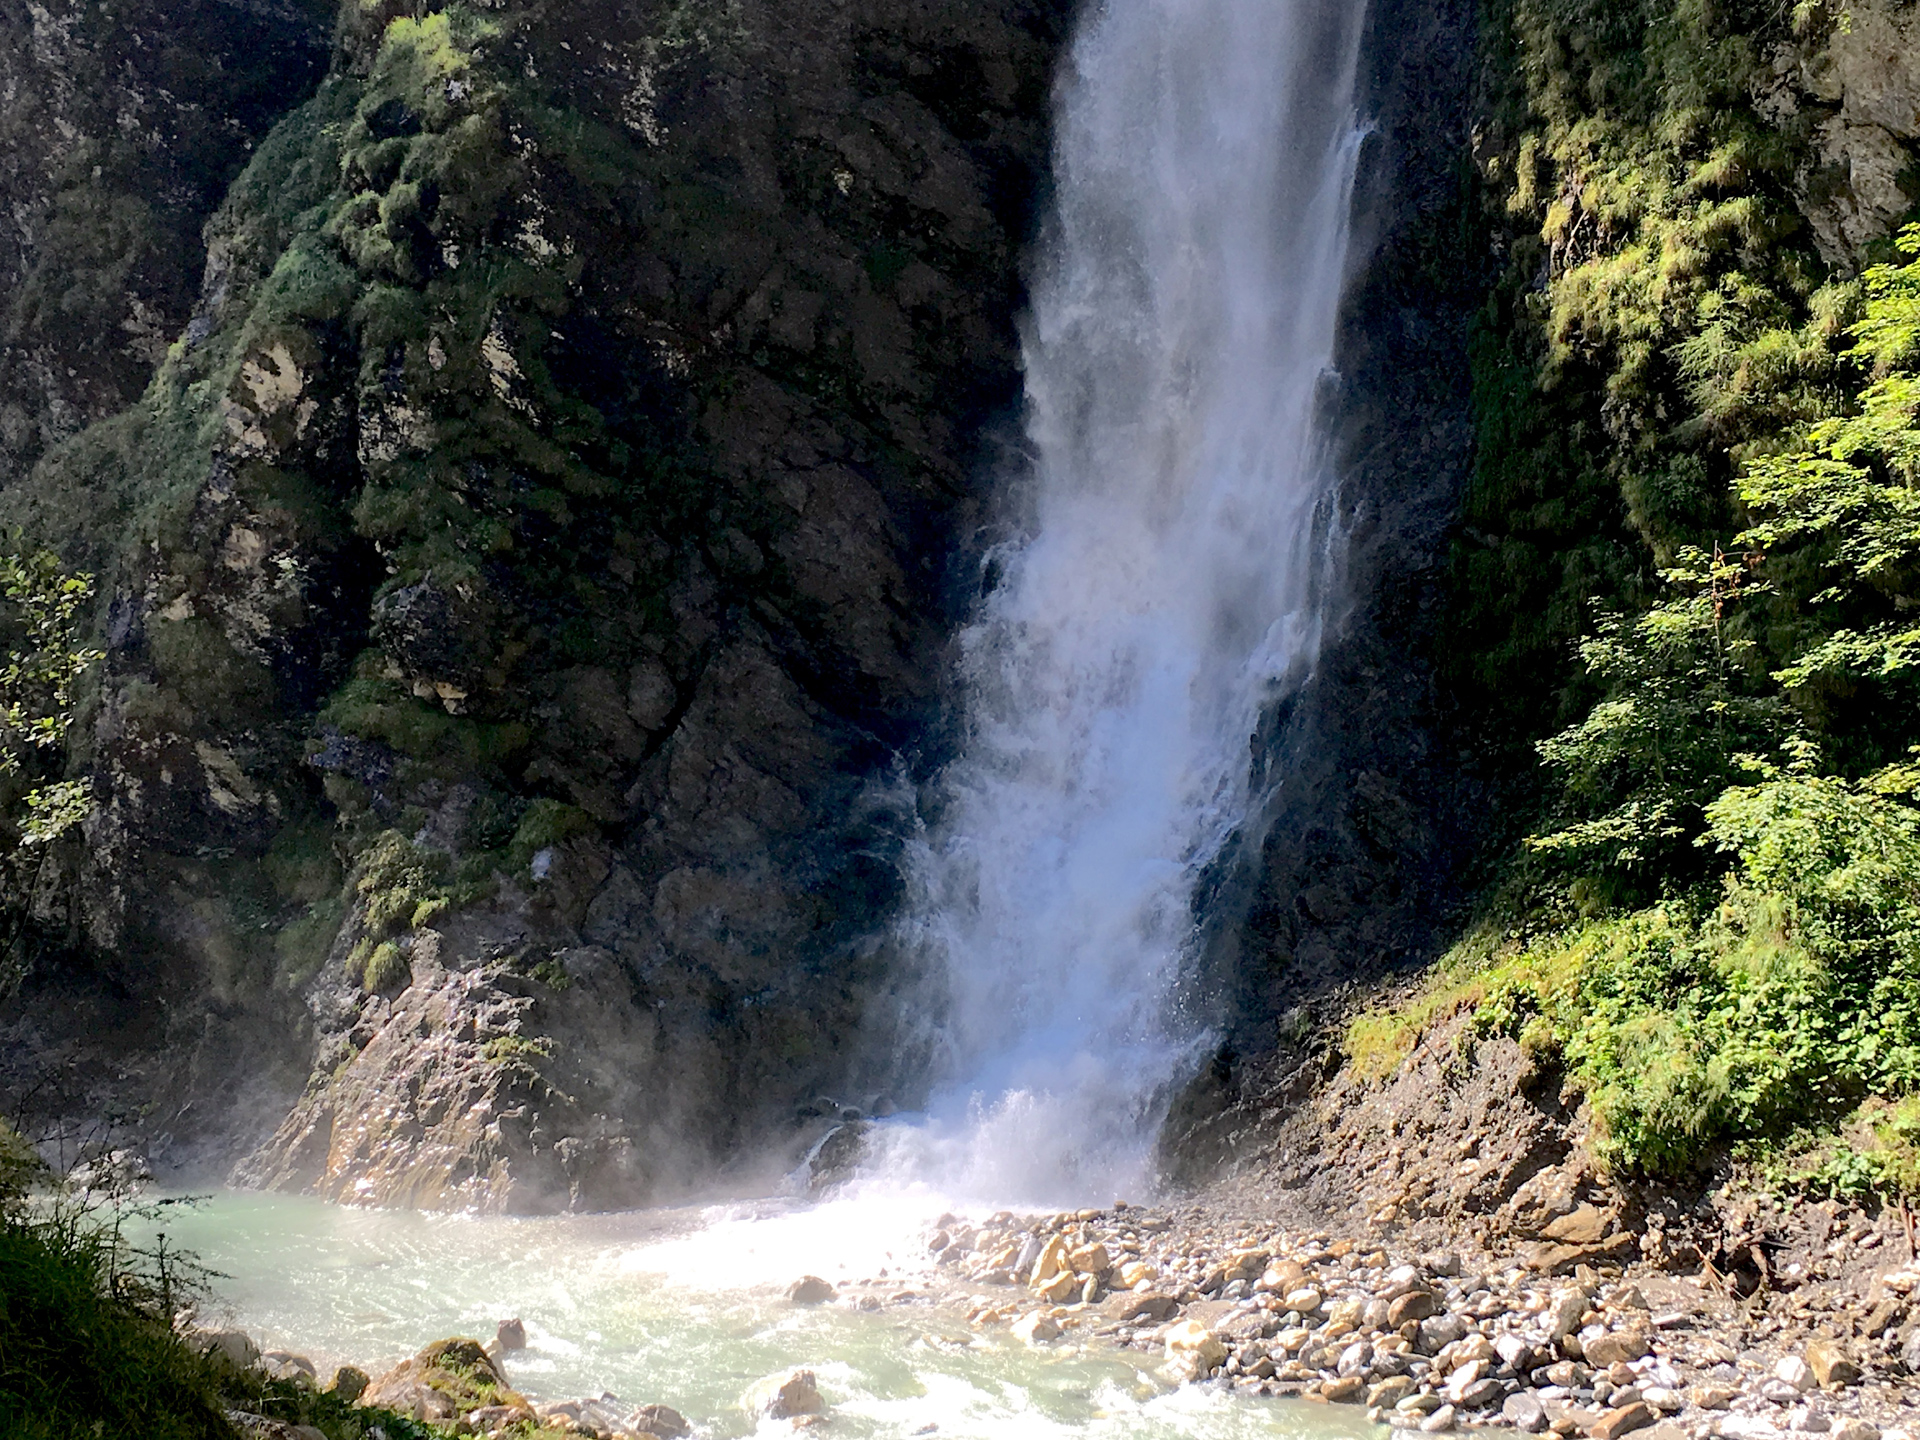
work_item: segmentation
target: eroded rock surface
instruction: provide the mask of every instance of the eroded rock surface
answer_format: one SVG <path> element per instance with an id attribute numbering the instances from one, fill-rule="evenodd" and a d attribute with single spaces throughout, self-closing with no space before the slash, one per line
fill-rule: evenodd
<path id="1" fill-rule="evenodd" d="M 794 1142 L 796 1102 L 847 1082 L 845 1056 L 885 970 L 867 940 L 898 894 L 905 766 L 932 757 L 951 558 L 977 521 L 990 441 L 1017 401 L 1018 258 L 1045 149 L 1046 95 L 1065 4 L 822 1 L 690 7 L 568 3 L 347 6 L 326 83 L 264 140 L 209 227 L 202 298 L 144 401 L 59 447 L 3 499 L 13 518 L 101 571 L 109 659 L 89 741 L 98 803 L 84 842 L 50 861 L 41 922 L 70 948 L 28 979 L 18 1053 L 56 1057 L 74 1110 L 135 1090 L 160 1100 L 149 1136 L 175 1165 L 275 1134 L 242 1178 L 392 1203 L 536 1207 L 630 1202 L 682 1183 L 752 1139 Z"/>

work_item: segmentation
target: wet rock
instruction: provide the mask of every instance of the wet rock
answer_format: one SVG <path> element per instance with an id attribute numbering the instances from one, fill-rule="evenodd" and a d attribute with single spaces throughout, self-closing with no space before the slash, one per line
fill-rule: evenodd
<path id="1" fill-rule="evenodd" d="M 742 1407 L 757 1418 L 790 1419 L 826 1413 L 827 1405 L 819 1392 L 814 1374 L 811 1370 L 798 1369 L 762 1379 L 749 1389 L 742 1400 Z"/>
<path id="2" fill-rule="evenodd" d="M 1392 1409 L 1414 1391 L 1414 1383 L 1411 1378 L 1404 1375 L 1396 1375 L 1377 1381 L 1367 1391 L 1367 1406 Z"/>
<path id="3" fill-rule="evenodd" d="M 852 1176 L 865 1156 L 871 1125 L 864 1121 L 854 1121 L 837 1125 L 815 1149 L 808 1163 L 809 1190 L 818 1193 L 833 1188 Z"/>
<path id="4" fill-rule="evenodd" d="M 1197 1374 L 1208 1374 L 1226 1358 L 1227 1348 L 1217 1335 L 1198 1320 L 1188 1319 L 1170 1325 L 1162 1338 L 1167 1358 Z"/>
<path id="5" fill-rule="evenodd" d="M 1060 1325 L 1043 1311 L 1034 1311 L 1015 1321 L 1011 1328 L 1012 1336 L 1031 1346 L 1042 1345 L 1058 1339 L 1062 1333 Z"/>
<path id="6" fill-rule="evenodd" d="M 1360 1375 L 1350 1375 L 1327 1382 L 1321 1387 L 1321 1394 L 1328 1402 L 1345 1404 L 1360 1402 L 1367 1387 L 1364 1380 Z"/>
<path id="7" fill-rule="evenodd" d="M 1129 1291 L 1111 1295 L 1100 1304 L 1100 1312 L 1104 1317 L 1124 1324 L 1145 1321 L 1160 1322 L 1170 1317 L 1178 1310 L 1178 1302 L 1172 1295 L 1152 1291 Z"/>
<path id="8" fill-rule="evenodd" d="M 1453 1428 L 1456 1420 L 1456 1412 L 1453 1406 L 1443 1404 L 1419 1422 L 1420 1431 L 1430 1434 L 1447 1432 Z"/>
<path id="9" fill-rule="evenodd" d="M 523 1322 L 517 1318 L 500 1321 L 496 1331 L 496 1347 L 503 1353 L 509 1353 L 525 1350 L 527 1343 L 526 1333 Z"/>
<path id="10" fill-rule="evenodd" d="M 664 1440 L 678 1440 L 691 1434 L 692 1427 L 685 1417 L 671 1407 L 661 1404 L 648 1404 L 639 1407 L 626 1418 L 625 1426 L 637 1434 L 657 1436 Z"/>
<path id="11" fill-rule="evenodd" d="M 817 1276 L 805 1275 L 788 1287 L 786 1297 L 790 1303 L 803 1306 L 813 1306 L 832 1300 L 836 1294 L 835 1288 L 826 1280 Z"/>

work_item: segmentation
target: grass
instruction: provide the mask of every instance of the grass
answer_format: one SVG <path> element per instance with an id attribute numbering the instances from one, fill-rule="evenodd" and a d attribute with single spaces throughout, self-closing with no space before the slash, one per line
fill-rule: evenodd
<path id="1" fill-rule="evenodd" d="M 1588 1101 L 1594 1121 L 1594 1158 L 1618 1173 L 1674 1180 L 1730 1156 L 1749 1159 L 1785 1188 L 1909 1195 L 1920 1185 L 1920 1103 L 1911 1074 L 1913 1016 L 1888 998 L 1906 987 L 1880 967 L 1851 968 L 1809 946 L 1815 928 L 1805 902 L 1734 880 L 1715 905 L 1680 901 L 1601 917 L 1528 939 L 1473 937 L 1454 949 L 1413 997 L 1356 1017 L 1345 1036 L 1349 1072 L 1367 1083 L 1389 1078 L 1434 1028 L 1467 1014 L 1470 1038 L 1501 1035 L 1519 1040 L 1536 1064 L 1556 1070 Z"/>
<path id="2" fill-rule="evenodd" d="M 137 1248 L 126 1239 L 122 1222 L 142 1209 L 76 1199 L 54 1182 L 10 1124 L 0 1119 L 0 1435 L 19 1440 L 239 1440 L 226 1412 L 238 1409 L 289 1424 L 312 1426 L 331 1440 L 444 1440 L 446 1432 L 383 1409 L 354 1407 L 333 1394 L 235 1367 L 223 1359 L 195 1352 L 171 1326 L 177 1307 L 202 1297 L 211 1277 L 186 1256 L 163 1245 Z"/>

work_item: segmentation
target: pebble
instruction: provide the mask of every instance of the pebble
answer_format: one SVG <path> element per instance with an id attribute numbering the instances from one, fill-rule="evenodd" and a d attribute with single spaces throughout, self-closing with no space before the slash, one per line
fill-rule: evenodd
<path id="1" fill-rule="evenodd" d="M 1132 1210 L 1026 1217 L 1002 1213 L 976 1229 L 946 1216 L 938 1266 L 986 1286 L 1011 1279 L 1042 1307 L 977 1300 L 973 1323 L 1007 1327 L 1024 1314 L 1050 1314 L 1064 1332 L 1082 1324 L 1091 1338 L 1165 1352 L 1170 1378 L 1214 1376 L 1238 1392 L 1296 1394 L 1365 1405 L 1372 1420 L 1425 1434 L 1492 1423 L 1523 1433 L 1609 1440 L 1771 1440 L 1816 1411 L 1841 1440 L 1917 1440 L 1807 1406 L 1813 1391 L 1859 1384 L 1867 1415 L 1884 1414 L 1879 1381 L 1889 1377 L 1874 1357 L 1883 1329 L 1889 1357 L 1914 1328 L 1905 1310 L 1863 1329 L 1858 1351 L 1841 1341 L 1810 1340 L 1778 1310 L 1736 1313 L 1694 1300 L 1665 1276 L 1624 1279 L 1603 1268 L 1559 1277 L 1480 1255 L 1401 1255 L 1326 1235 L 1274 1233 L 1248 1221 L 1236 1227 L 1190 1212 L 1165 1215 Z M 1920 1297 L 1920 1268 L 1907 1290 Z"/>

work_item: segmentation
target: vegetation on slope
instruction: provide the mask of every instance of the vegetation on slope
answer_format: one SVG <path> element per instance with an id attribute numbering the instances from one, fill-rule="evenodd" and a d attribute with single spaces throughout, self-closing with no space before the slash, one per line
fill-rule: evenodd
<path id="1" fill-rule="evenodd" d="M 51 1177 L 16 1131 L 0 1119 L 0 1432 L 15 1440 L 236 1440 L 231 1410 L 316 1429 L 332 1440 L 361 1440 L 377 1432 L 393 1440 L 431 1440 L 442 1432 L 384 1409 L 354 1407 L 337 1395 L 235 1367 L 215 1353 L 199 1354 L 173 1328 L 175 1308 L 199 1296 L 205 1276 L 176 1251 L 130 1244 L 123 1227 L 129 1211 L 108 1200 L 73 1193 Z"/>
<path id="2" fill-rule="evenodd" d="M 1920 440 L 1920 227 L 1857 278 L 1823 265 L 1798 214 L 1811 122 L 1756 109 L 1773 54 L 1816 47 L 1847 19 L 1810 3 L 1791 10 L 1684 3 L 1671 7 L 1514 0 L 1487 12 L 1490 72 L 1511 82 L 1498 114 L 1507 142 L 1485 165 L 1498 205 L 1513 222 L 1510 273 L 1483 316 L 1474 351 L 1479 454 L 1455 560 L 1454 682 L 1479 700 L 1471 723 L 1541 762 L 1511 809 L 1532 823 L 1491 886 L 1478 925 L 1413 1004 L 1356 1021 L 1348 1048 L 1361 1069 L 1389 1070 L 1432 1018 L 1472 1008 L 1475 1033 L 1506 1032 L 1561 1070 L 1590 1099 L 1602 1157 L 1622 1173 L 1672 1177 L 1742 1148 L 1803 1183 L 1907 1193 L 1920 1179 L 1920 739 L 1915 682 L 1920 543 L 1914 487 Z"/>

